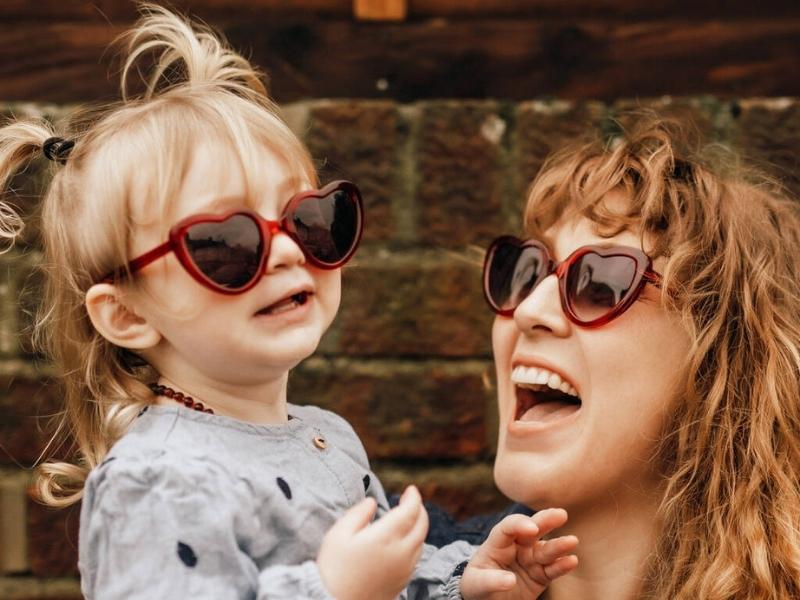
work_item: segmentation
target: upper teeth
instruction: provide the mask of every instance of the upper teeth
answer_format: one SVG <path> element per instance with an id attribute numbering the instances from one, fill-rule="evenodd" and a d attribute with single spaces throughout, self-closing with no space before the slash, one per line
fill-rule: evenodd
<path id="1" fill-rule="evenodd" d="M 522 365 L 518 365 L 512 370 L 511 379 L 514 384 L 524 387 L 536 385 L 545 385 L 552 389 L 556 389 L 568 394 L 578 397 L 578 392 L 571 384 L 563 380 L 559 374 L 540 367 L 527 367 Z"/>

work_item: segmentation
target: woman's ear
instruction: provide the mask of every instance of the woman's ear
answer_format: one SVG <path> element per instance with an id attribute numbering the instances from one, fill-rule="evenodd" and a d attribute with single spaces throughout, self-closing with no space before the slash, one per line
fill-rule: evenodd
<path id="1" fill-rule="evenodd" d="M 88 315 L 93 325 L 101 335 L 116 346 L 133 350 L 140 350 L 154 347 L 161 339 L 161 334 L 149 322 L 134 311 L 128 302 L 124 302 L 122 292 L 119 287 L 108 283 L 100 283 L 92 286 L 86 293 L 85 302 Z"/>

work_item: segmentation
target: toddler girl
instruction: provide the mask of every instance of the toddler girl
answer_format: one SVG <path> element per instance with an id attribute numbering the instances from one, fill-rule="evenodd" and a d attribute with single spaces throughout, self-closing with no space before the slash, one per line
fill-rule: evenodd
<path id="1" fill-rule="evenodd" d="M 480 597 L 497 591 L 536 597 L 550 580 L 574 568 L 574 538 L 540 540 L 567 519 L 563 511 L 544 511 L 532 519 L 518 514 L 501 522 L 467 565 L 476 549 L 463 542 L 437 549 L 423 544 L 428 520 L 416 488 L 408 488 L 392 511 L 355 432 L 342 418 L 318 408 L 287 403 L 287 372 L 314 351 L 336 313 L 340 298 L 340 269 L 356 251 L 364 221 L 358 187 L 343 180 L 320 186 L 307 151 L 279 117 L 255 70 L 205 28 L 196 28 L 164 9 L 147 5 L 143 18 L 127 36 L 129 54 L 122 73 L 123 102 L 61 137 L 44 121 L 14 121 L 0 130 L 0 180 L 4 182 L 39 152 L 54 162 L 52 179 L 43 201 L 42 230 L 47 278 L 38 330 L 65 383 L 65 417 L 80 451 L 79 464 L 44 464 L 40 488 L 44 501 L 61 506 L 83 499 L 79 540 L 79 564 L 86 598 L 303 598 Z M 145 64 L 152 64 L 142 95 L 127 95 L 129 75 Z M 11 207 L 3 207 L 2 233 L 13 240 L 22 226 Z"/>

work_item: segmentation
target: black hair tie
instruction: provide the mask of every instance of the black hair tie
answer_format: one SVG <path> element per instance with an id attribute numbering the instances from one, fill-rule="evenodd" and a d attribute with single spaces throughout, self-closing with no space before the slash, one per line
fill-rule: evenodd
<path id="1" fill-rule="evenodd" d="M 50 160 L 62 164 L 66 164 L 66 160 L 75 144 L 74 140 L 69 140 L 59 137 L 51 137 L 44 141 L 42 148 L 44 156 Z"/>

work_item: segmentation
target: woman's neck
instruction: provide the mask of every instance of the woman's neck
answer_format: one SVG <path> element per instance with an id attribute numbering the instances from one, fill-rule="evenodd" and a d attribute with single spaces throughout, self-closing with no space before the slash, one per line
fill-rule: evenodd
<path id="1" fill-rule="evenodd" d="M 189 396 L 211 409 L 217 414 L 256 424 L 272 424 L 286 422 L 288 418 L 286 392 L 288 373 L 280 377 L 250 385 L 237 385 L 207 380 L 201 376 L 196 376 L 190 381 L 185 381 L 181 378 L 162 375 L 157 382 Z M 167 405 L 174 405 L 175 401 L 161 397 L 157 402 Z"/>
<path id="2" fill-rule="evenodd" d="M 546 595 L 547 600 L 634 600 L 639 597 L 649 560 L 654 550 L 658 526 L 656 520 L 657 501 L 651 498 L 646 501 L 641 498 L 622 502 L 612 498 L 603 506 L 594 506 L 582 514 L 575 511 L 570 511 L 568 529 L 557 533 L 578 535 L 579 541 L 578 553 L 579 563 L 577 570 L 555 581 L 550 587 Z"/>

